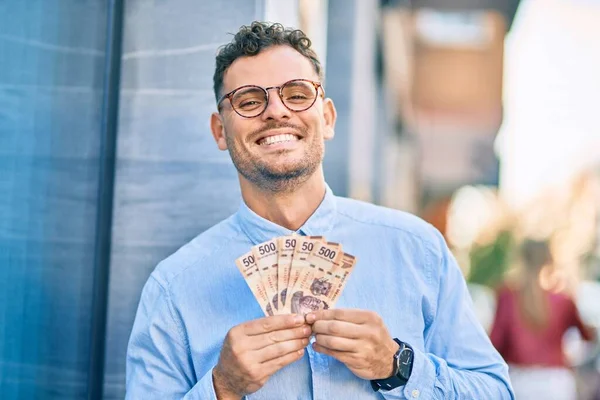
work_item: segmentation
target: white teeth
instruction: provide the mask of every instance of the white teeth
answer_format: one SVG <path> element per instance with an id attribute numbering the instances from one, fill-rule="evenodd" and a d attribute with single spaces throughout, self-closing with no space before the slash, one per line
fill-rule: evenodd
<path id="1" fill-rule="evenodd" d="M 276 135 L 267 137 L 260 140 L 259 144 L 262 145 L 270 145 L 283 142 L 292 141 L 297 141 L 298 139 L 299 138 L 294 135 L 290 134 L 279 134 L 281 135 Z"/>

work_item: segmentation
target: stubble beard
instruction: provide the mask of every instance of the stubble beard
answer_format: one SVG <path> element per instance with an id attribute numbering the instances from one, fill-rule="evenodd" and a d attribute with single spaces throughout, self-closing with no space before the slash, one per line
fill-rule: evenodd
<path id="1" fill-rule="evenodd" d="M 323 160 L 324 152 L 324 144 L 314 135 L 311 143 L 307 144 L 304 156 L 299 160 L 292 164 L 280 165 L 274 165 L 263 162 L 255 156 L 251 155 L 248 151 L 244 149 L 226 134 L 226 141 L 231 158 L 238 172 L 247 180 L 262 190 L 277 193 L 288 193 L 294 191 L 305 183 L 315 172 Z M 277 155 L 282 156 L 288 150 L 281 150 Z"/>

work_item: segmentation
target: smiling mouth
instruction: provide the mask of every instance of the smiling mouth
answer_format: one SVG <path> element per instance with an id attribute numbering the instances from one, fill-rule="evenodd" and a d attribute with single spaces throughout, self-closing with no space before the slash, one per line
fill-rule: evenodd
<path id="1" fill-rule="evenodd" d="M 292 134 L 280 134 L 278 135 L 268 136 L 257 141 L 257 144 L 261 146 L 268 146 L 276 144 L 290 142 L 294 142 L 300 140 L 300 137 Z"/>

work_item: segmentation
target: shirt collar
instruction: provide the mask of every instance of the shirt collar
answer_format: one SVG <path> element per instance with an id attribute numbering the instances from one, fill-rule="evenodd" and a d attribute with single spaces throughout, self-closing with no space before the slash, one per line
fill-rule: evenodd
<path id="1" fill-rule="evenodd" d="M 290 235 L 293 231 L 278 225 L 258 215 L 247 206 L 243 200 L 242 201 L 236 216 L 239 224 L 242 230 L 250 239 L 255 245 L 279 236 Z M 335 222 L 336 210 L 336 203 L 335 196 L 328 185 L 326 185 L 326 193 L 321 203 L 315 211 L 304 224 L 295 232 L 302 235 L 312 236 L 321 235 L 325 236 L 332 228 Z"/>

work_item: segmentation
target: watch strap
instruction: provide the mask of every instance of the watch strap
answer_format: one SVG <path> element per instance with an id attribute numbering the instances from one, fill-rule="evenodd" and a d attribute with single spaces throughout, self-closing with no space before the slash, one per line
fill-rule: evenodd
<path id="1" fill-rule="evenodd" d="M 376 391 L 382 390 L 387 391 L 391 390 L 400 386 L 404 386 L 408 382 L 408 378 L 404 378 L 400 373 L 398 366 L 399 358 L 402 352 L 408 349 L 412 352 L 412 348 L 410 346 L 396 338 L 393 339 L 400 345 L 398 350 L 394 356 L 394 361 L 393 374 L 391 377 L 384 379 L 372 380 L 370 381 L 372 389 Z M 412 371 L 412 365 L 411 368 Z"/>

